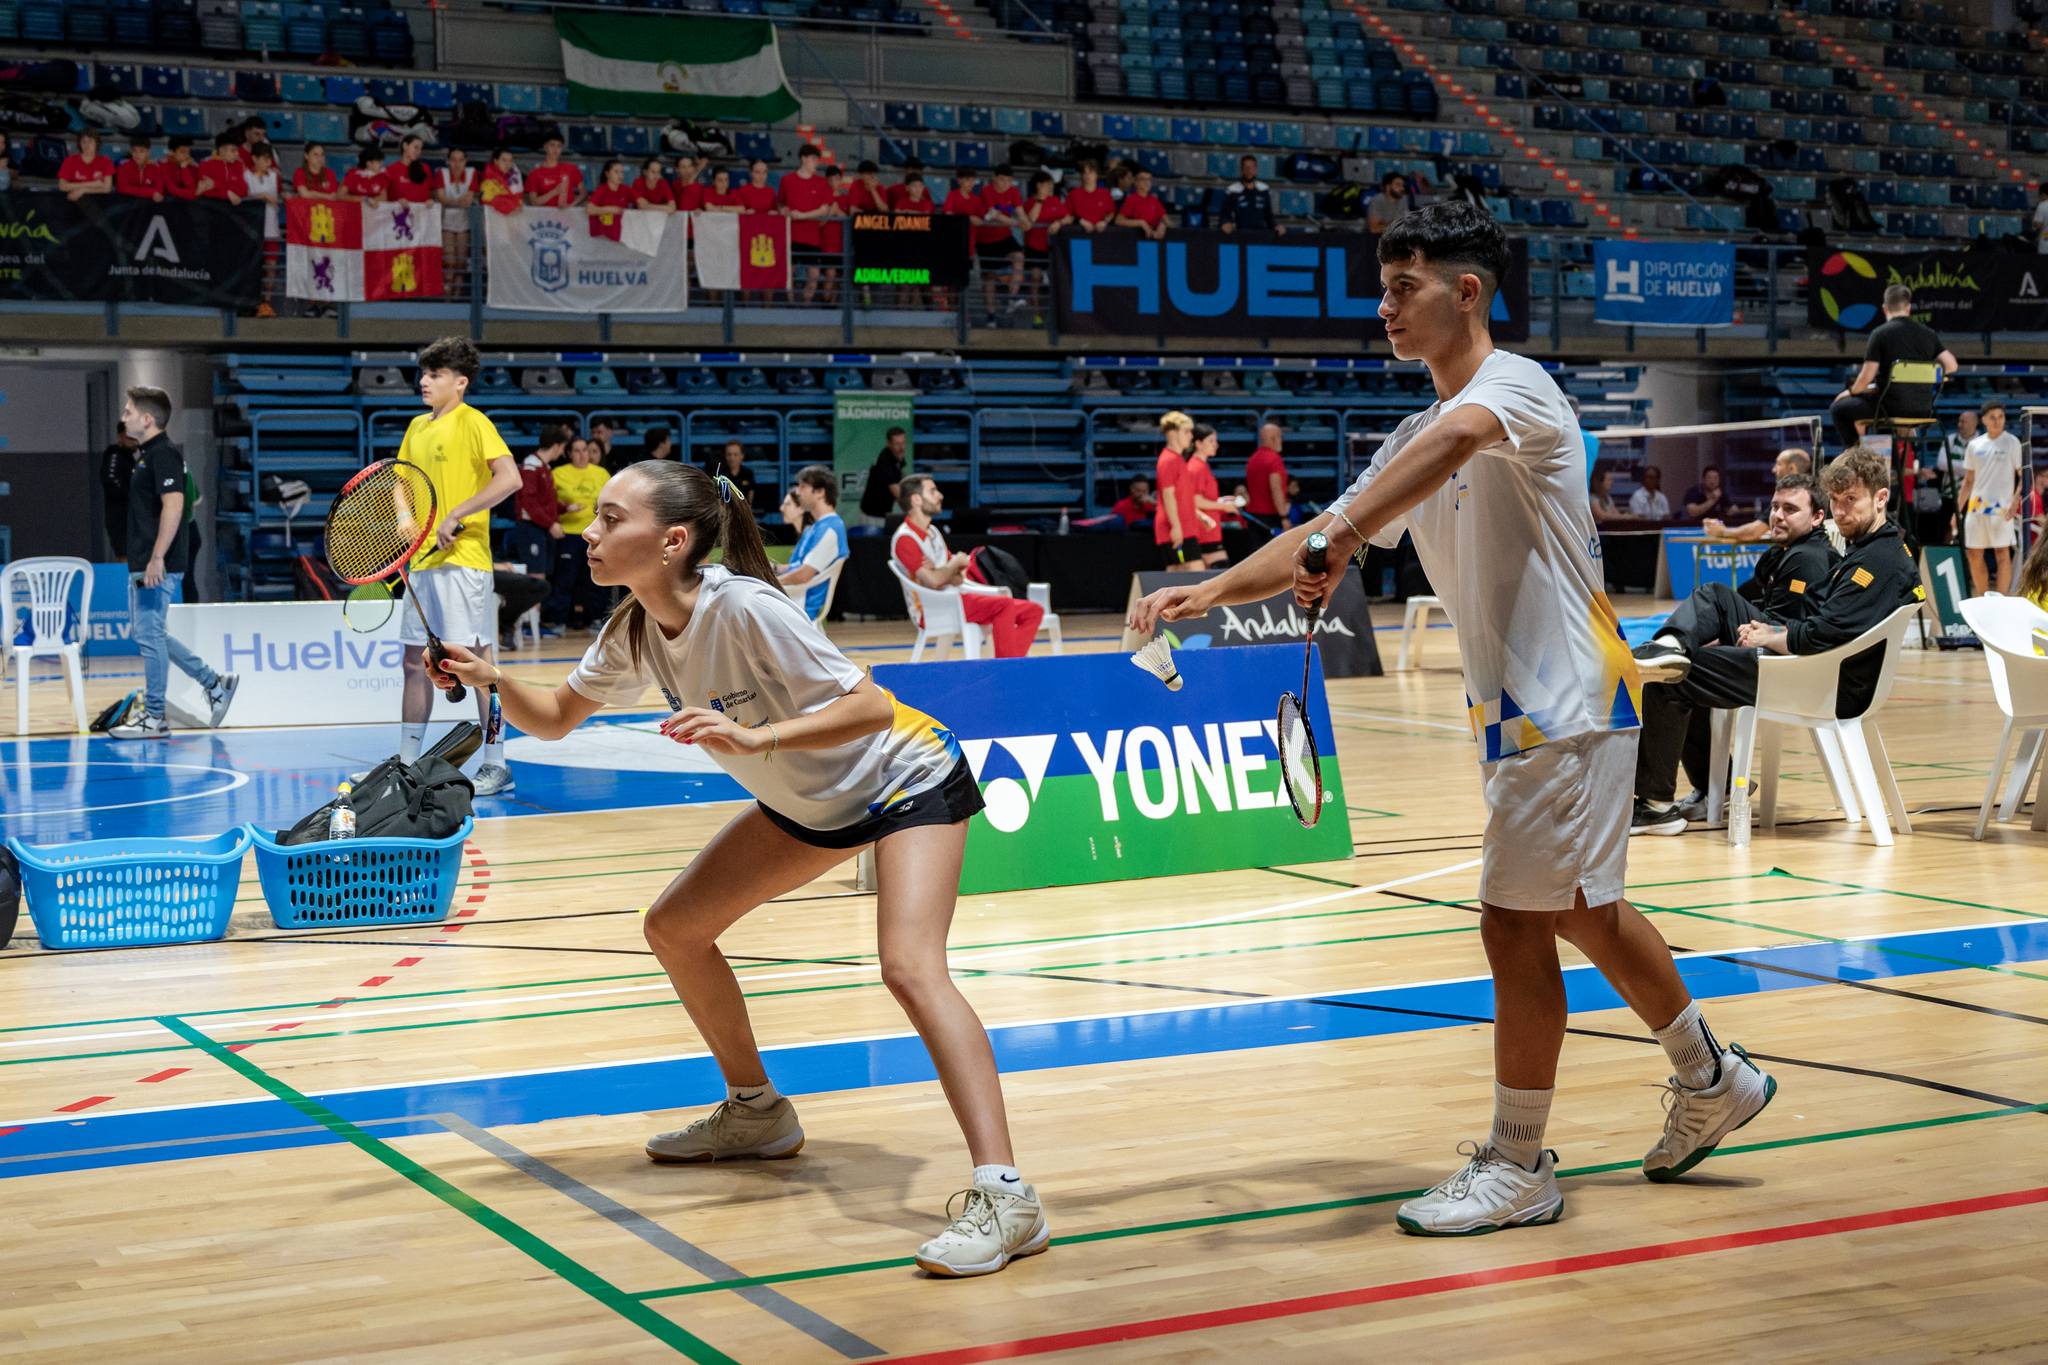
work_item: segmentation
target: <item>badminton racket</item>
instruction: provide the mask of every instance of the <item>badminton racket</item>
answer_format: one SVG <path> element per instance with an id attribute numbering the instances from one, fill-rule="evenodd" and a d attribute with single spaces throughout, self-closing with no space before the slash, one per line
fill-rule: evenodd
<path id="1" fill-rule="evenodd" d="M 417 464 L 388 458 L 368 466 L 350 480 L 337 495 L 327 518 L 325 541 L 328 563 L 344 581 L 358 586 L 384 582 L 395 574 L 402 582 L 426 633 L 428 666 L 438 671 L 449 655 L 427 618 L 418 594 L 410 588 L 409 569 L 412 560 L 435 532 L 438 502 L 430 477 Z M 468 689 L 459 682 L 447 693 L 451 700 L 460 701 Z"/>
<path id="2" fill-rule="evenodd" d="M 395 598 L 388 585 L 382 581 L 354 586 L 343 601 L 342 614 L 344 622 L 354 633 L 368 633 L 380 629 L 390 618 L 395 608 Z"/>
<path id="3" fill-rule="evenodd" d="M 1314 632 L 1322 610 L 1321 599 L 1306 608 L 1307 626 L 1305 633 L 1303 671 L 1300 693 L 1284 692 L 1279 700 L 1276 733 L 1282 781 L 1298 823 L 1304 828 L 1313 828 L 1320 819 L 1323 802 L 1323 786 L 1316 738 L 1306 710 L 1314 645 Z M 1318 531 L 1310 535 L 1305 542 L 1304 568 L 1308 573 L 1324 573 L 1329 539 Z"/>

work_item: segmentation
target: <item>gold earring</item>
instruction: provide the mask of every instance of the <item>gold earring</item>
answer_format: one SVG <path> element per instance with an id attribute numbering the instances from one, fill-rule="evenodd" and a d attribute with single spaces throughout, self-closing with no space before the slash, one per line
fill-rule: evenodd
<path id="1" fill-rule="evenodd" d="M 661 562 L 663 566 L 667 566 L 670 562 L 670 550 L 665 547 L 662 553 Z"/>

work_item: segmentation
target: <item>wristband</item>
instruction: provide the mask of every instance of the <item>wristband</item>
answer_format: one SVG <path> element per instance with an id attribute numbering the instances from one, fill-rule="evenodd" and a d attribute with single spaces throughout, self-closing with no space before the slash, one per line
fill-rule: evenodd
<path id="1" fill-rule="evenodd" d="M 764 721 L 763 724 L 770 730 L 771 738 L 771 746 L 767 756 L 771 757 L 779 748 L 779 735 L 772 721 Z"/>
<path id="2" fill-rule="evenodd" d="M 1342 509 L 1332 509 L 1332 512 L 1360 542 L 1362 547 L 1366 539 Z"/>

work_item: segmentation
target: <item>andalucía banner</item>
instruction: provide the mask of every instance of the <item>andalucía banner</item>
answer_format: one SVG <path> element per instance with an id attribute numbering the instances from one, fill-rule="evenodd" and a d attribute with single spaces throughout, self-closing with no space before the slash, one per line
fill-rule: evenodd
<path id="1" fill-rule="evenodd" d="M 572 113 L 732 119 L 772 123 L 796 114 L 800 107 L 782 67 L 775 25 L 765 20 L 689 16 L 599 13 L 557 9 L 556 23 Z"/>
<path id="2" fill-rule="evenodd" d="M 293 298 L 332 303 L 438 298 L 444 296 L 442 228 L 439 206 L 310 200 L 296 196 L 287 200 L 287 294 Z"/>

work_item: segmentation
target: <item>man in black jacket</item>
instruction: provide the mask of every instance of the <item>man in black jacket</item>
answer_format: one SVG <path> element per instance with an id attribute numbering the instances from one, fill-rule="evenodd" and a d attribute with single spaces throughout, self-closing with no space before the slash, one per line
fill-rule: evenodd
<path id="1" fill-rule="evenodd" d="M 1856 446 L 1828 466 L 1822 480 L 1849 552 L 1834 561 L 1809 500 L 1807 516 L 1788 522 L 1788 533 L 1804 524 L 1804 534 L 1791 536 L 1766 576 L 1755 601 L 1723 589 L 1696 594 L 1637 655 L 1648 678 L 1644 690 L 1632 833 L 1678 834 L 1693 811 L 1671 805 L 1680 755 L 1696 789 L 1705 788 L 1709 766 L 1705 725 L 1694 725 L 1699 709 L 1745 707 L 1756 700 L 1758 651 L 1813 655 L 1849 642 L 1922 593 L 1916 567 L 1895 526 L 1886 520 L 1890 470 L 1884 456 Z M 1843 664 L 1838 698 L 1842 716 L 1857 716 L 1870 702 L 1883 657 L 1875 650 Z M 1773 526 L 1784 520 L 1785 480 L 1773 500 Z"/>

